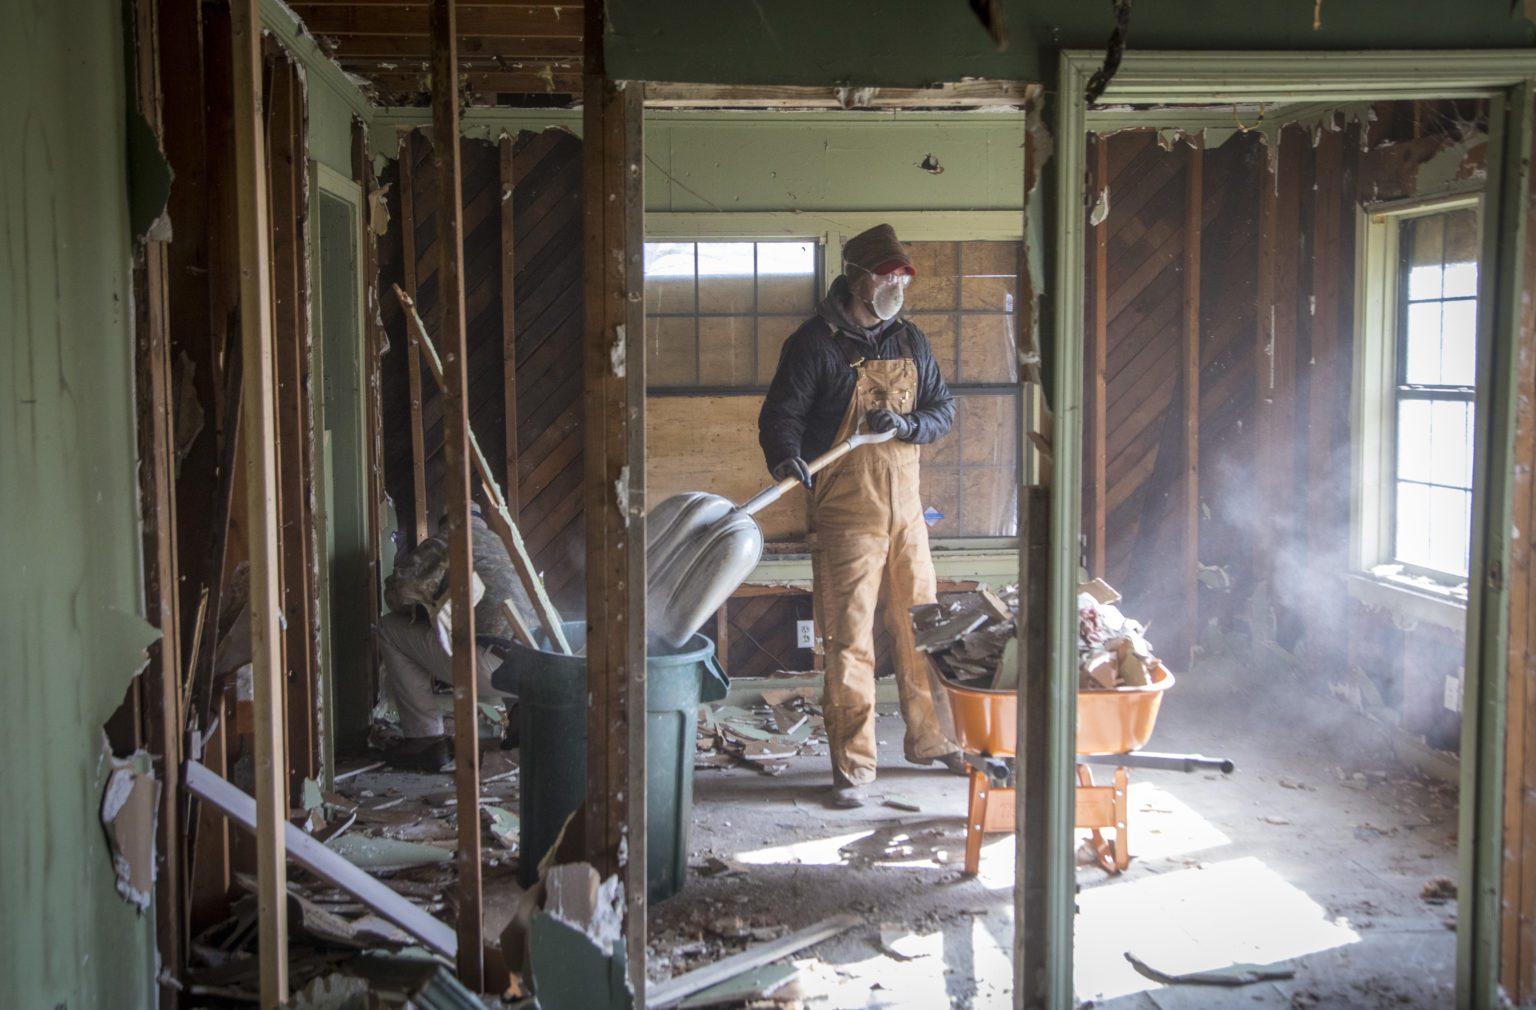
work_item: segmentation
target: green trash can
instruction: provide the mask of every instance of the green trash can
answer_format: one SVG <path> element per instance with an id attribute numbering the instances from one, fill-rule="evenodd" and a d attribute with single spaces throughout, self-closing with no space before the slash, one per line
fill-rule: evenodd
<path id="1" fill-rule="evenodd" d="M 587 676 L 586 658 L 536 650 L 512 642 L 505 663 L 491 675 L 496 689 L 519 696 L 521 765 L 519 882 L 526 888 L 536 881 L 538 863 L 556 840 L 567 817 L 580 806 L 585 793 Z M 713 643 L 697 633 L 679 650 L 647 656 L 647 889 L 649 901 L 658 902 L 678 892 L 686 877 L 688 832 L 691 816 L 698 705 L 725 698 L 729 681 L 715 660 Z M 573 649 L 583 652 L 587 630 L 586 622 L 565 622 L 564 629 Z"/>

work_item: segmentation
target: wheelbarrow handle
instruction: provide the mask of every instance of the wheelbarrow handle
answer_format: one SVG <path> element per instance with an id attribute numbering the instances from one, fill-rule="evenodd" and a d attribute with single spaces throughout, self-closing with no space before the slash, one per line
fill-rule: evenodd
<path id="1" fill-rule="evenodd" d="M 857 433 L 838 443 L 808 464 L 810 474 L 815 475 L 859 446 L 886 442 L 895 437 L 897 433 L 893 430 L 878 433 L 866 432 Z M 791 476 L 784 479 L 760 492 L 739 507 L 739 511 L 748 515 L 752 515 L 772 504 L 798 484 L 799 478 Z"/>
<path id="2" fill-rule="evenodd" d="M 1129 752 L 1118 754 L 1096 755 L 1078 755 L 1077 759 L 1079 763 L 1135 768 L 1142 768 L 1190 773 L 1205 770 L 1231 774 L 1235 769 L 1235 764 L 1230 758 L 1210 757 L 1198 754 L 1173 754 L 1149 752 Z"/>

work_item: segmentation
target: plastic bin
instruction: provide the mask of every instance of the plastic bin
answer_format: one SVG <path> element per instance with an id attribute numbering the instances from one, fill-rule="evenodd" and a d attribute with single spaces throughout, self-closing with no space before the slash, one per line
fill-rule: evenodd
<path id="1" fill-rule="evenodd" d="M 586 769 L 587 658 L 536 650 L 512 643 L 506 662 L 491 676 L 495 688 L 519 697 L 521 770 L 519 882 L 527 888 L 537 879 L 537 866 L 585 795 Z M 697 633 L 679 650 L 647 656 L 647 900 L 658 902 L 678 892 L 685 879 L 692 802 L 698 704 L 724 699 L 729 682 L 715 660 L 713 643 Z M 565 622 L 564 629 L 573 649 L 583 651 L 587 629 L 585 622 Z"/>

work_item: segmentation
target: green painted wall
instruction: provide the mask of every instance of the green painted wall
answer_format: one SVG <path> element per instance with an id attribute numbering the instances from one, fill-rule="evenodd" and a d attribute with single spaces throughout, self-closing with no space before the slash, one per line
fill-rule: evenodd
<path id="1" fill-rule="evenodd" d="M 118 896 L 98 814 L 104 775 L 102 724 L 120 703 L 155 632 L 143 621 L 137 507 L 130 250 L 125 163 L 125 92 L 120 5 L 33 4 L 13 5 L 0 38 L 0 94 L 8 136 L 0 150 L 0 548 L 7 574 L 0 582 L 4 671 L 0 676 L 0 866 L 0 1007 L 32 1010 L 153 1007 L 153 918 L 139 915 Z"/>
<path id="2" fill-rule="evenodd" d="M 1022 207 L 1023 117 L 1017 114 L 769 113 L 704 113 L 648 112 L 645 133 L 646 211 L 777 211 L 1002 210 Z M 931 153 L 944 171 L 935 175 L 918 166 Z"/>
<path id="3" fill-rule="evenodd" d="M 1015 210 L 1021 207 L 1023 160 L 1023 118 L 1015 113 L 752 112 L 748 113 L 648 110 L 645 117 L 645 187 L 647 212 L 880 211 L 911 210 Z M 467 111 L 462 133 L 467 137 L 494 142 L 501 134 L 559 128 L 581 135 L 580 112 L 480 109 Z M 371 126 L 376 152 L 394 158 L 398 149 L 380 142 L 401 127 L 428 125 L 428 110 L 392 109 L 377 112 Z M 928 153 L 937 158 L 944 171 L 935 175 L 918 167 Z"/>
<path id="4" fill-rule="evenodd" d="M 1005 0 L 1011 39 L 1008 50 L 998 53 L 966 4 L 956 0 L 878 0 L 828 3 L 823 0 L 723 3 L 718 0 L 610 0 L 605 50 L 610 75 L 624 79 L 755 84 L 840 84 L 914 86 L 973 77 L 1042 81 L 1050 51 L 1059 48 L 1103 48 L 1113 26 L 1109 0 Z M 1144 49 L 1303 49 L 1524 47 L 1536 42 L 1536 28 L 1514 14 L 1522 5 L 1502 0 L 1327 0 L 1321 5 L 1322 29 L 1313 31 L 1313 4 L 1302 0 L 1159 0 L 1133 6 L 1130 43 Z"/>

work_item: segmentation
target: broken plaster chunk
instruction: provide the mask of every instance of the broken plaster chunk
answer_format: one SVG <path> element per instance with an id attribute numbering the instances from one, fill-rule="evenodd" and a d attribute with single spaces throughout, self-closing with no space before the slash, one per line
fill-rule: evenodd
<path id="1" fill-rule="evenodd" d="M 160 785 L 153 772 L 152 758 L 147 751 L 139 750 L 125 759 L 114 759 L 102 800 L 101 817 L 108 839 L 116 881 L 116 889 L 123 898 L 142 913 L 150 907 L 156 877 L 155 838 Z"/>
<path id="2" fill-rule="evenodd" d="M 621 323 L 614 326 L 614 337 L 610 347 L 610 366 L 615 377 L 624 378 L 626 374 L 627 340 L 626 325 Z"/>

